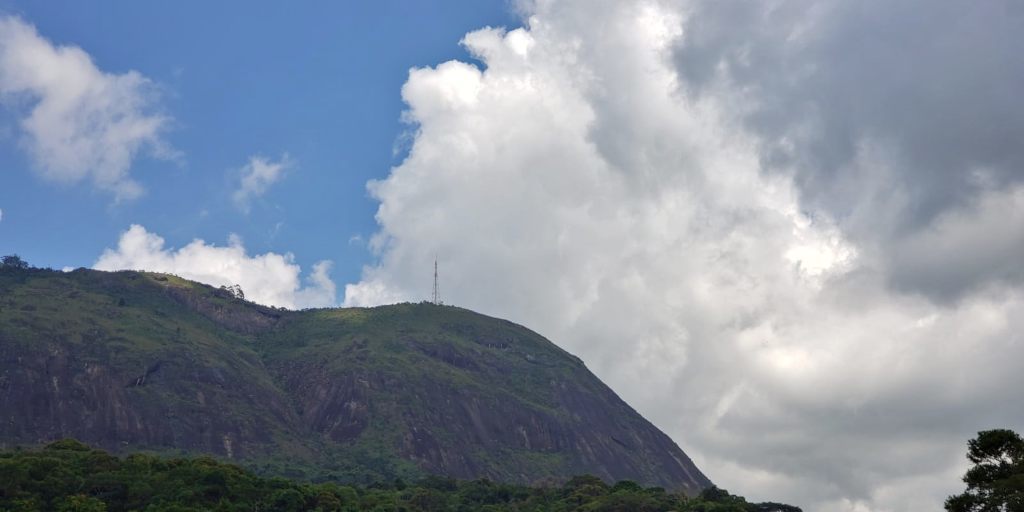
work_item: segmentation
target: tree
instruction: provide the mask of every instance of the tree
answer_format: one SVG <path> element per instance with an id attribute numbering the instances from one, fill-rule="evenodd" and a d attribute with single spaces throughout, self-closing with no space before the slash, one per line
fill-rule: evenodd
<path id="1" fill-rule="evenodd" d="M 1014 431 L 1003 429 L 980 431 L 977 438 L 969 441 L 967 458 L 974 464 L 967 472 L 963 478 L 968 487 L 963 494 L 951 496 L 945 501 L 945 509 L 950 512 L 1024 512 L 1024 440 Z"/>
<path id="2" fill-rule="evenodd" d="M 232 297 L 236 299 L 244 300 L 245 296 L 243 291 L 240 285 L 236 284 L 228 286 L 223 285 L 219 288 L 225 292 Z"/>
<path id="3" fill-rule="evenodd" d="M 759 503 L 752 505 L 750 511 L 753 512 L 802 512 L 802 510 L 798 507 L 790 505 L 773 502 L 767 502 L 763 503 Z"/>
<path id="4" fill-rule="evenodd" d="M 0 268 L 25 270 L 29 268 L 29 264 L 15 253 L 11 255 L 3 256 L 0 260 Z"/>

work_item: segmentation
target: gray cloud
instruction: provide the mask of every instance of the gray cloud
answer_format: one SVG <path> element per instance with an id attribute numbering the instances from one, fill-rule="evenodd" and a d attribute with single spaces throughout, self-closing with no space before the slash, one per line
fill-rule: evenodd
<path id="1" fill-rule="evenodd" d="M 901 289 L 923 291 L 932 296 L 942 297 L 959 296 L 965 292 L 988 286 L 998 286 L 1004 283 L 1018 284 L 1024 281 L 1024 262 L 1020 259 L 1024 252 L 1024 187 L 1017 187 L 1004 191 L 981 193 L 970 207 L 953 209 L 944 212 L 926 227 L 891 242 L 889 248 L 891 282 Z"/>
<path id="2" fill-rule="evenodd" d="M 956 0 L 893 2 L 874 0 L 855 2 L 795 0 L 756 3 L 730 0 L 689 3 L 685 37 L 678 43 L 675 60 L 687 94 L 714 95 L 729 90 L 748 126 L 761 137 L 763 166 L 770 171 L 793 171 L 806 208 L 827 210 L 848 234 L 863 244 L 875 245 L 899 288 L 923 292 L 941 300 L 956 298 L 975 284 L 938 267 L 926 277 L 919 267 L 912 276 L 904 275 L 906 253 L 894 254 L 901 238 L 918 236 L 958 210 L 970 210 L 994 191 L 1019 185 L 1024 178 L 1024 104 L 1018 98 L 1024 87 L 1024 55 L 1019 51 L 1024 25 L 1024 7 L 1014 1 L 970 2 Z M 1003 271 L 1012 262 L 1004 258 L 989 275 L 974 275 L 980 280 L 1019 279 L 1020 272 Z M 977 226 L 983 230 L 999 229 L 994 226 Z"/>

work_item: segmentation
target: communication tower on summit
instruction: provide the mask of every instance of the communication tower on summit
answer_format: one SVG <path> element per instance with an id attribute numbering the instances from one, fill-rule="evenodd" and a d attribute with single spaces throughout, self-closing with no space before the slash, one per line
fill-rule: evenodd
<path id="1" fill-rule="evenodd" d="M 436 256 L 435 255 L 434 270 L 434 277 L 433 290 L 432 303 L 436 305 L 440 305 L 441 304 L 440 300 L 438 278 L 438 265 Z"/>

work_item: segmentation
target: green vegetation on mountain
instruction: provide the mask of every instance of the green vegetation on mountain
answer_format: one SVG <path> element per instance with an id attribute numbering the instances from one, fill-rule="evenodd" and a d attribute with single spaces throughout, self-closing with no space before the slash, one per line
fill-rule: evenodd
<path id="1" fill-rule="evenodd" d="M 570 511 L 609 512 L 799 512 L 799 508 L 771 503 L 753 504 L 716 488 L 708 488 L 698 497 L 666 492 L 663 488 L 645 488 L 627 480 L 611 485 L 593 476 L 579 476 L 557 486 L 529 487 L 497 483 L 487 480 L 461 481 L 439 477 L 427 477 L 410 484 L 395 479 L 384 485 L 365 486 L 330 483 L 313 484 L 278 478 L 259 477 L 239 467 L 208 458 L 164 458 L 134 453 L 122 459 L 71 440 L 61 440 L 35 451 L 0 451 L 0 510 L 19 511 L 51 510 L 88 512 L 142 510 L 150 512 L 207 510 L 226 511 L 365 511 L 414 512 L 527 511 L 566 512 Z"/>
<path id="2" fill-rule="evenodd" d="M 167 456 L 205 454 L 236 462 L 261 474 L 306 480 L 367 484 L 400 478 L 410 482 L 429 475 L 524 484 L 566 481 L 576 475 L 592 474 L 607 482 L 626 480 L 696 495 L 712 484 L 677 446 L 614 394 L 576 358 L 527 328 L 451 306 L 404 304 L 383 307 L 289 311 L 248 303 L 238 288 L 215 288 L 168 275 L 143 272 L 56 271 L 29 268 L 19 259 L 0 266 L 0 448 L 41 445 L 61 438 L 74 438 L 116 453 L 144 452 Z"/>

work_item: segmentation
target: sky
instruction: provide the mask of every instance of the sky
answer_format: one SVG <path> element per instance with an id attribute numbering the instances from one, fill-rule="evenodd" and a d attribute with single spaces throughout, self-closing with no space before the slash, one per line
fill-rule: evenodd
<path id="1" fill-rule="evenodd" d="M 872 512 L 939 509 L 945 496 L 962 491 L 966 441 L 981 430 L 1024 426 L 1019 390 L 1024 380 L 1024 110 L 1024 5 L 1014 1 L 609 0 L 326 3 L 277 8 L 244 3 L 109 6 L 95 2 L 21 3 L 0 0 L 0 254 L 16 252 L 38 267 L 163 270 L 212 284 L 240 284 L 250 300 L 291 308 L 375 305 L 430 297 L 434 257 L 440 261 L 442 300 L 525 324 L 578 356 L 629 403 L 674 438 L 715 483 L 751 499 L 785 501 L 818 511 Z"/>

